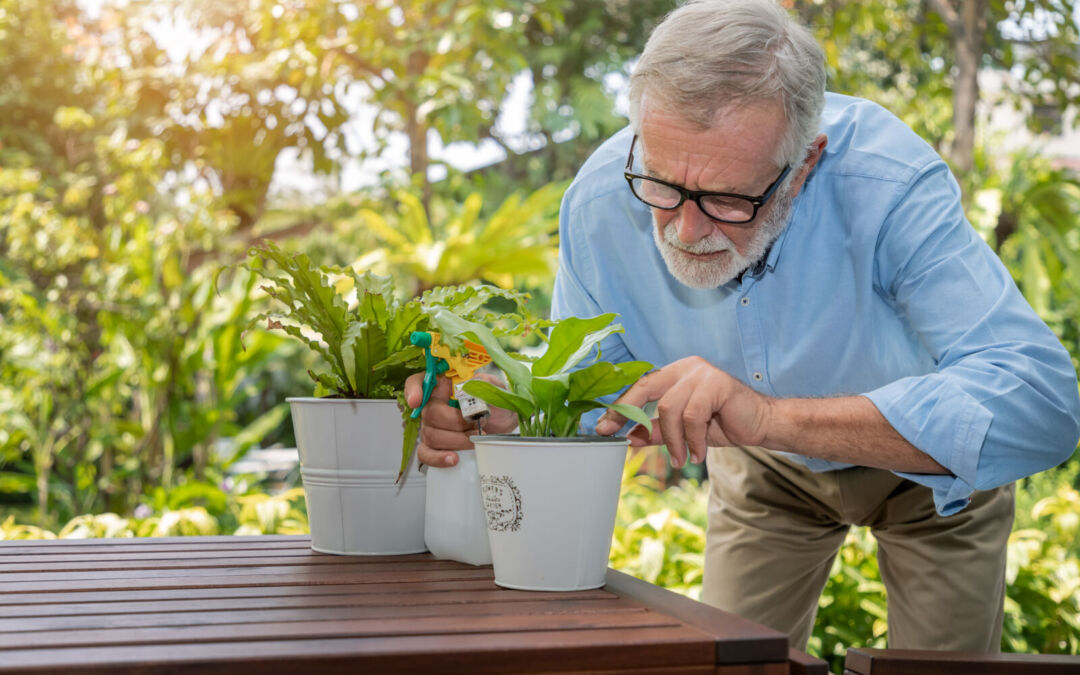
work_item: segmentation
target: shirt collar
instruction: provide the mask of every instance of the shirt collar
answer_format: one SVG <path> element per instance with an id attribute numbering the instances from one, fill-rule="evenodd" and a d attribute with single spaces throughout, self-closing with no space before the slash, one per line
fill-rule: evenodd
<path id="1" fill-rule="evenodd" d="M 762 258 L 757 263 L 746 270 L 738 278 L 739 283 L 746 274 L 756 280 L 760 279 L 765 273 L 774 271 L 781 255 L 784 243 L 788 237 L 788 233 L 798 220 L 797 215 L 802 202 L 796 197 L 787 223 L 778 238 L 773 243 Z"/>

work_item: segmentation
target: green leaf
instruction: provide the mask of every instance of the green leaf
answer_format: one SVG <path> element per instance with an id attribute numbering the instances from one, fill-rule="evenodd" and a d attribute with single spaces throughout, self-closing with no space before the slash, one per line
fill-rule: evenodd
<path id="1" fill-rule="evenodd" d="M 623 403 L 610 403 L 600 403 L 607 408 L 619 413 L 625 417 L 645 427 L 647 431 L 651 434 L 652 428 L 651 421 L 644 411 L 639 407 Z"/>
<path id="2" fill-rule="evenodd" d="M 533 416 L 538 411 L 538 406 L 528 399 L 517 395 L 483 380 L 474 379 L 467 382 L 462 386 L 465 392 L 495 406 L 515 412 L 522 420 Z"/>
<path id="3" fill-rule="evenodd" d="M 403 392 L 397 392 L 396 399 L 402 416 L 403 432 L 403 442 L 398 476 L 395 482 L 399 481 L 406 471 L 413 452 L 416 446 L 421 422 L 420 418 L 412 418 L 411 409 L 406 402 Z"/>
<path id="4" fill-rule="evenodd" d="M 539 377 L 533 376 L 532 385 L 537 407 L 544 413 L 543 435 L 560 435 L 553 430 L 559 430 L 566 425 L 567 412 L 566 407 L 567 394 L 569 390 L 568 378 L 565 374 L 560 376 Z"/>
<path id="5" fill-rule="evenodd" d="M 351 344 L 351 350 L 355 385 L 361 397 L 368 397 L 373 386 L 379 383 L 380 375 L 372 366 L 386 357 L 388 342 L 385 330 L 387 319 L 386 299 L 381 295 L 365 291 L 359 297 L 359 303 L 356 309 L 360 322 L 352 324 L 346 334 L 346 344 Z"/>
<path id="6" fill-rule="evenodd" d="M 376 363 L 372 366 L 373 370 L 381 370 L 401 365 L 415 367 L 418 371 L 424 369 L 424 354 L 422 348 L 410 345 L 410 346 L 394 353 L 382 360 Z"/>
<path id="7" fill-rule="evenodd" d="M 532 373 L 536 376 L 544 376 L 569 370 L 590 354 L 598 343 L 611 334 L 624 331 L 620 324 L 609 325 L 617 315 L 610 313 L 586 319 L 569 317 L 556 324 L 551 331 L 547 350 L 533 365 Z"/>
<path id="8" fill-rule="evenodd" d="M 634 361 L 616 365 L 608 362 L 597 362 L 585 368 L 570 373 L 569 380 L 570 388 L 568 398 L 572 401 L 594 399 L 614 393 L 634 383 L 645 373 L 652 368 L 652 364 L 642 361 Z"/>

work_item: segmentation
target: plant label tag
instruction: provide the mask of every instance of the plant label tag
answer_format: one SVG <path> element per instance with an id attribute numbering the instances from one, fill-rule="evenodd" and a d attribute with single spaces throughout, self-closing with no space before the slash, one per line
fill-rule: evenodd
<path id="1" fill-rule="evenodd" d="M 474 421 L 480 418 L 488 415 L 490 411 L 488 405 L 483 401 L 467 393 L 463 389 L 463 383 L 458 383 L 454 385 L 455 398 L 458 402 L 461 412 L 464 418 L 469 421 Z"/>

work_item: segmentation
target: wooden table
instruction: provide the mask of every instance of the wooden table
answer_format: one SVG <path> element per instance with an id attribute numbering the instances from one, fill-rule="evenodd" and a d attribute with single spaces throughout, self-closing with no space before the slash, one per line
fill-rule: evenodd
<path id="1" fill-rule="evenodd" d="M 824 663 L 789 651 L 784 635 L 609 569 L 605 589 L 562 593 L 515 591 L 495 586 L 492 569 L 438 560 L 427 554 L 385 557 L 340 557 L 312 552 L 307 536 L 265 536 L 0 542 L 0 673 L 60 672 L 69 673 L 281 673 L 389 673 L 574 672 L 711 673 L 719 675 L 779 675 L 791 672 L 824 673 Z"/>

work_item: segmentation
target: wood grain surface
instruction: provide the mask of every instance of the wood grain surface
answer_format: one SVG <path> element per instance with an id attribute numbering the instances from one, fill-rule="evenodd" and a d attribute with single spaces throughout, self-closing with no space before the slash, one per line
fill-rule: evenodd
<path id="1" fill-rule="evenodd" d="M 783 675 L 796 666 L 817 673 L 815 660 L 789 658 L 786 636 L 612 570 L 603 589 L 562 593 L 518 591 L 495 586 L 491 566 L 478 567 L 436 559 L 429 555 L 350 557 L 314 553 L 306 536 L 266 536 L 0 542 L 0 673 L 231 673 L 257 669 L 261 673 L 479 673 L 508 672 L 615 673 L 619 672 Z"/>

